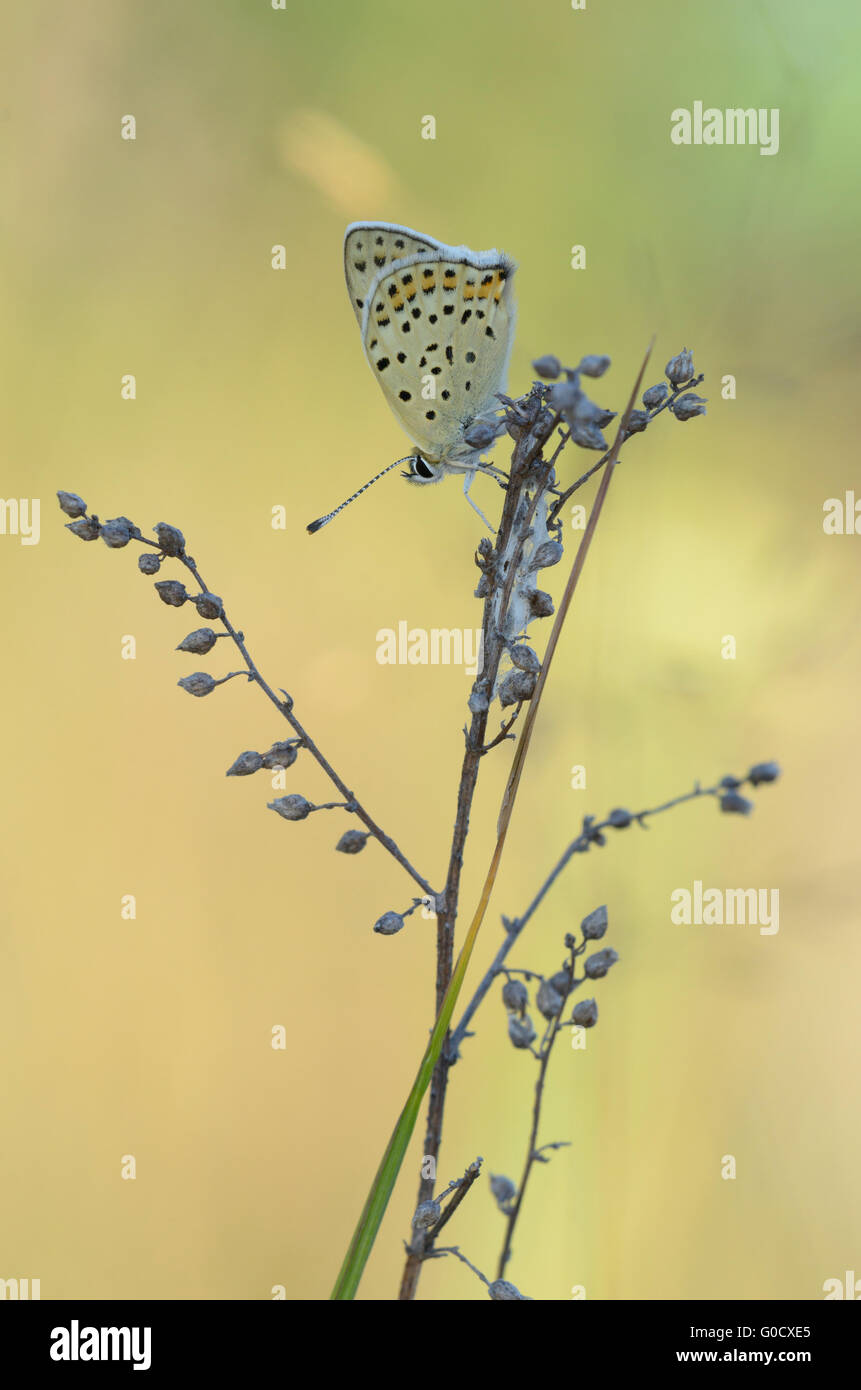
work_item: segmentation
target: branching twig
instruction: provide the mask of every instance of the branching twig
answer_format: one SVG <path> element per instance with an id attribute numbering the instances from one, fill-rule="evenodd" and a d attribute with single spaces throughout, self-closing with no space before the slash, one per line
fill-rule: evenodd
<path id="1" fill-rule="evenodd" d="M 461 1044 L 469 1035 L 469 1026 L 480 1004 L 503 969 L 505 960 L 516 941 L 574 855 L 587 852 L 593 846 L 603 846 L 606 830 L 623 830 L 635 822 L 645 829 L 649 819 L 690 801 L 709 796 L 723 801 L 738 795 L 738 788 L 748 784 L 753 787 L 775 779 L 778 774 L 776 764 L 756 764 L 744 777 L 726 776 L 714 785 L 704 788 L 696 783 L 693 790 L 679 795 L 660 805 L 632 813 L 620 808 L 611 811 L 603 821 L 596 823 L 590 816 L 584 819 L 583 828 L 562 854 L 521 916 L 513 919 L 503 918 L 505 938 L 491 964 L 475 991 L 460 1020 L 449 1039 L 449 1057 L 451 1066 L 458 1058 Z M 725 809 L 743 813 L 746 808 L 730 800 Z"/>
<path id="2" fill-rule="evenodd" d="M 527 1183 L 535 1161 L 547 1161 L 540 1158 L 540 1150 L 536 1147 L 547 1070 L 554 1043 L 559 1032 L 561 1016 L 567 1000 L 567 994 L 562 992 L 558 1008 L 548 1023 L 548 1031 L 539 1055 L 539 1074 L 536 1082 L 531 1126 L 523 1172 L 513 1205 L 506 1219 L 505 1237 L 497 1271 L 497 1278 L 502 1280 L 511 1252 L 512 1240 L 521 1209 Z M 566 971 L 568 983 L 568 994 L 573 987 L 576 956 L 580 952 L 572 947 Z M 555 1144 L 541 1147 L 559 1147 Z"/>
<path id="3" fill-rule="evenodd" d="M 280 699 L 261 673 L 249 651 L 242 632 L 238 631 L 230 621 L 222 603 L 207 586 L 193 558 L 186 553 L 184 538 L 178 529 L 162 524 L 157 530 L 161 540 L 153 541 L 143 536 L 138 528 L 124 517 L 100 527 L 97 516 L 88 516 L 83 500 L 75 494 L 60 492 L 58 496 L 63 511 L 77 519 L 68 528 L 84 539 L 93 539 L 108 528 L 115 528 L 107 534 L 113 538 L 107 542 L 114 548 L 120 548 L 130 541 L 135 541 L 179 561 L 192 575 L 203 595 L 211 596 L 221 622 L 229 636 L 243 658 L 248 678 L 259 687 L 298 736 L 302 747 L 308 752 L 343 796 L 348 810 L 359 818 L 371 834 L 435 902 L 437 896 L 431 886 L 406 857 L 397 844 L 382 828 L 343 781 L 294 713 L 292 698 L 283 691 L 284 699 Z M 122 533 L 118 527 L 124 527 L 128 535 Z M 213 681 L 209 688 L 222 682 Z"/>
<path id="4" fill-rule="evenodd" d="M 556 520 L 566 501 L 607 463 L 611 453 L 609 449 L 596 463 L 587 470 L 572 484 L 560 494 L 550 513 L 549 520 Z M 668 397 L 648 413 L 648 424 L 664 411 L 672 406 L 675 400 L 704 381 L 704 374 L 700 373 L 681 385 L 672 385 Z"/>

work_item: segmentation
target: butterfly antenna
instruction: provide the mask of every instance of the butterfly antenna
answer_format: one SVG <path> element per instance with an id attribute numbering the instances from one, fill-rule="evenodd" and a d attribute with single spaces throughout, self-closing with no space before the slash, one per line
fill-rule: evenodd
<path id="1" fill-rule="evenodd" d="M 395 461 L 382 470 L 332 511 L 311 523 L 306 528 L 309 534 L 315 533 L 337 516 L 346 507 L 360 496 L 370 487 L 392 469 L 412 456 L 409 455 Z"/>

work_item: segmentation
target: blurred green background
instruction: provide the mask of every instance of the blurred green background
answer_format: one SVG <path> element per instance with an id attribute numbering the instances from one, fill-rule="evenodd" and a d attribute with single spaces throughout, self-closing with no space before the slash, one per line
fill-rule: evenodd
<path id="1" fill-rule="evenodd" d="M 525 390 L 535 355 L 609 352 L 614 365 L 594 395 L 621 409 L 649 335 L 658 333 L 654 373 L 685 344 L 707 375 L 708 416 L 683 425 L 664 418 L 626 452 L 550 682 L 496 892 L 470 977 L 474 983 L 499 944 L 499 914 L 521 911 L 585 814 L 646 806 L 769 757 L 786 769 L 747 822 L 695 803 L 576 861 L 511 959 L 549 974 L 561 964 L 563 934 L 605 901 L 620 965 L 595 990 L 602 1016 L 584 1054 L 561 1047 L 552 1060 L 541 1140 L 573 1140 L 533 1175 L 508 1276 L 534 1299 L 603 1298 L 822 1298 L 822 1282 L 859 1265 L 858 781 L 858 537 L 823 535 L 822 504 L 859 481 L 851 403 L 858 374 L 858 6 L 845 3 L 548 3 L 306 4 L 92 1 L 85 8 L 5 4 L 0 138 L 4 149 L 3 496 L 42 499 L 40 544 L 1 535 L 4 669 L 0 1026 L 4 1029 L 1 1277 L 40 1277 L 43 1297 L 271 1298 L 325 1298 L 427 1038 L 432 1012 L 433 926 L 415 917 L 391 940 L 369 930 L 382 911 L 409 904 L 412 885 L 373 843 L 356 859 L 332 853 L 347 820 L 333 812 L 289 825 L 267 811 L 268 781 L 223 779 L 235 756 L 285 734 L 264 698 L 237 679 L 203 702 L 176 689 L 180 675 L 236 668 L 223 643 L 206 659 L 173 651 L 195 620 L 158 604 L 135 556 L 72 539 L 52 498 L 58 486 L 80 492 L 98 515 L 176 523 L 272 683 L 290 690 L 299 715 L 346 779 L 431 880 L 441 880 L 454 811 L 468 678 L 456 668 L 377 665 L 380 627 L 476 627 L 474 549 L 482 530 L 454 480 L 422 492 L 391 477 L 313 540 L 303 528 L 406 448 L 366 365 L 341 276 L 342 231 L 350 219 L 390 219 L 474 248 L 502 246 L 518 260 L 519 322 L 509 385 Z M 536 1064 L 510 1047 L 496 989 L 453 1076 L 439 1185 L 483 1154 L 486 1171 L 520 1175 Z M 780 932 L 673 926 L 669 894 L 700 879 L 708 886 L 780 888 Z M 780 152 L 670 144 L 670 112 L 694 104 L 780 109 Z M 418 1176 L 418 1135 L 360 1289 L 363 1298 L 395 1297 Z M 503 1229 L 484 1177 L 446 1232 L 492 1278 Z M 463 883 L 466 914 L 482 883 L 509 752 L 486 759 Z M 438 1260 L 422 1275 L 423 1298 L 486 1298 L 465 1266 Z M 330 800 L 322 775 L 300 758 L 287 789 Z M 593 461 L 579 450 L 564 461 L 563 478 Z M 493 508 L 495 488 L 479 479 L 472 496 Z M 570 269 L 571 245 L 586 245 L 587 269 Z M 136 374 L 137 400 L 120 399 L 123 374 Z M 570 788 L 572 764 L 586 765 L 587 789 Z M 137 895 L 136 920 L 121 918 L 121 895 Z M 736 1156 L 737 1180 L 721 1180 L 722 1155 Z M 120 1179 L 124 1154 L 136 1156 L 136 1181 Z M 724 634 L 737 638 L 737 660 L 720 658 Z M 269 266 L 276 243 L 287 246 L 286 270 Z M 135 142 L 119 138 L 126 114 L 138 122 Z M 269 1046 L 276 1024 L 287 1028 L 286 1051 Z"/>

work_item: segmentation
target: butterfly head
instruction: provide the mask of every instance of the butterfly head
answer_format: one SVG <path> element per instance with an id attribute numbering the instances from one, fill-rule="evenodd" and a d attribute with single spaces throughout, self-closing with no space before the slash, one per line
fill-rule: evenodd
<path id="1" fill-rule="evenodd" d="M 445 463 L 440 459 L 434 460 L 429 458 L 417 448 L 406 459 L 407 467 L 402 473 L 403 477 L 410 482 L 420 484 L 436 483 L 442 480 L 446 473 Z"/>

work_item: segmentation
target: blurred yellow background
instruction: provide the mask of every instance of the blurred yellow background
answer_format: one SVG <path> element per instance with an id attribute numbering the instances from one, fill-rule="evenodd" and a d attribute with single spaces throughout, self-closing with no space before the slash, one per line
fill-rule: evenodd
<path id="1" fill-rule="evenodd" d="M 303 528 L 408 447 L 365 364 L 341 274 L 341 237 L 350 219 L 392 219 L 452 243 L 503 247 L 518 260 L 519 321 L 509 385 L 526 390 L 534 356 L 609 352 L 614 366 L 592 394 L 620 410 L 650 334 L 658 333 L 653 381 L 682 345 L 693 347 L 710 413 L 683 426 L 665 417 L 626 451 L 547 690 L 503 868 L 468 982 L 474 985 L 499 944 L 499 914 L 521 911 L 586 814 L 646 806 L 769 757 L 785 768 L 747 821 L 694 803 L 575 861 L 511 959 L 549 974 L 562 963 L 562 935 L 605 901 L 620 965 L 594 989 L 602 1015 L 583 1055 L 561 1046 L 552 1061 L 541 1139 L 573 1141 L 533 1174 L 508 1276 L 534 1299 L 676 1297 L 821 1298 L 823 1281 L 861 1267 L 858 968 L 858 537 L 823 534 L 822 503 L 859 483 L 851 409 L 858 369 L 858 6 L 843 3 L 556 3 L 306 4 L 92 1 L 83 10 L 35 1 L 5 8 L 0 138 L 4 151 L 4 496 L 42 499 L 40 544 L 3 534 L 2 1073 L 2 1277 L 41 1278 L 42 1298 L 221 1298 L 326 1298 L 432 1023 L 434 928 L 415 916 L 395 939 L 370 932 L 383 910 L 408 906 L 413 885 L 374 843 L 357 859 L 332 853 L 347 818 L 333 812 L 288 825 L 267 810 L 268 780 L 223 778 L 235 755 L 287 735 L 261 694 L 238 679 L 198 702 L 175 686 L 188 671 L 237 668 L 223 641 L 204 659 L 173 651 L 196 618 L 161 606 L 129 550 L 84 545 L 64 530 L 54 490 L 77 490 L 99 516 L 176 524 L 273 685 L 290 690 L 300 717 L 352 787 L 432 882 L 441 881 L 453 816 L 469 678 L 453 667 L 378 665 L 378 628 L 478 626 L 473 550 L 483 530 L 453 481 L 422 491 L 391 476 L 314 539 Z M 482 1154 L 486 1172 L 445 1234 L 492 1278 L 503 1233 L 485 1175 L 521 1173 L 536 1063 L 510 1047 L 496 987 L 453 1074 L 439 1186 Z M 693 885 L 780 888 L 780 932 L 672 925 L 669 894 Z M 780 109 L 780 150 L 672 145 L 669 114 L 694 104 Z M 418 1132 L 359 1294 L 394 1298 L 418 1180 Z M 467 856 L 462 911 L 476 903 L 511 745 L 486 760 Z M 464 1265 L 438 1260 L 423 1271 L 422 1298 L 486 1298 Z M 329 801 L 323 776 L 301 757 L 286 789 Z M 571 480 L 594 456 L 571 450 L 561 473 Z M 495 508 L 494 486 L 479 479 L 472 496 Z M 586 765 L 587 789 L 571 789 L 571 765 Z M 586 269 L 570 269 L 572 245 L 587 247 Z M 136 920 L 121 918 L 122 895 L 137 896 Z M 120 398 L 125 373 L 136 375 L 137 399 Z M 736 1156 L 738 1178 L 721 1179 L 723 1155 Z M 737 659 L 721 659 L 723 635 L 737 638 Z M 286 1051 L 269 1046 L 276 1024 L 287 1028 Z M 721 399 L 723 376 L 736 377 L 737 399 Z"/>

